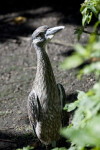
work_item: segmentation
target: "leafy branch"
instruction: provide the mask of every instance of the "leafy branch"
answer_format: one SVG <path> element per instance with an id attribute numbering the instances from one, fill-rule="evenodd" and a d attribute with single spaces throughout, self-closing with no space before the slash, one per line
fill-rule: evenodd
<path id="1" fill-rule="evenodd" d="M 85 29 L 86 25 L 90 23 L 92 19 L 93 15 L 94 16 L 100 21 L 100 14 L 99 16 L 100 8 L 100 0 L 85 0 L 84 3 L 81 4 L 80 13 L 81 11 L 82 17 L 82 26 L 76 29 L 75 34 L 79 35 L 78 36 L 78 40 L 80 40 L 80 38 L 83 32 L 85 33 L 92 34 L 90 33 L 87 31 L 85 31 Z M 96 33 L 98 35 L 100 35 L 100 34 L 99 34 L 95 32 L 93 32 L 93 34 Z M 98 21 L 97 24 L 99 23 L 100 24 Z M 96 28 L 97 30 L 97 27 Z"/>
<path id="2" fill-rule="evenodd" d="M 61 65 L 61 68 L 66 69 L 78 68 L 79 72 L 78 71 L 78 76 L 80 79 L 83 74 L 85 75 L 93 73 L 94 74 L 97 81 L 94 86 L 85 93 L 84 91 L 78 91 L 77 101 L 76 99 L 73 103 L 67 104 L 65 105 L 64 109 L 68 112 L 74 111 L 74 114 L 71 123 L 68 127 L 66 127 L 61 130 L 61 134 L 68 139 L 68 142 L 70 139 L 71 146 L 67 149 L 70 150 L 89 150 L 87 149 L 94 150 L 100 150 L 100 79 L 99 81 L 100 73 L 100 35 L 98 31 L 98 28 L 100 24 L 100 13 L 99 15 L 100 9 L 100 0 L 85 0 L 83 4 L 82 3 L 81 8 L 80 10 L 82 14 L 82 27 L 76 29 L 75 34 L 78 34 L 78 40 L 79 40 L 83 32 L 90 34 L 89 39 L 84 47 L 79 43 L 74 46 L 75 52 L 69 57 L 64 60 Z M 86 25 L 90 23 L 91 20 L 93 15 L 97 18 L 97 20 L 93 27 L 93 32 L 91 33 L 85 30 Z"/>

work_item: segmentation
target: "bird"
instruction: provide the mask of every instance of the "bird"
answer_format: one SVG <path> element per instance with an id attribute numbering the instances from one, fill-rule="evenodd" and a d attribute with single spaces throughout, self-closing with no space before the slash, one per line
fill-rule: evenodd
<path id="1" fill-rule="evenodd" d="M 36 52 L 37 58 L 37 65 L 36 74 L 32 88 L 32 89 L 28 97 L 27 105 L 28 111 L 28 115 L 30 122 L 30 123 L 34 130 L 38 138 L 41 142 L 42 143 L 47 146 L 60 139 L 60 135 L 59 132 L 61 128 L 63 125 L 63 118 L 64 120 L 63 112 L 63 108 L 65 104 L 66 95 L 65 92 L 64 88 L 60 83 L 56 84 L 56 81 L 51 64 L 48 56 L 46 50 L 46 46 L 54 36 L 56 33 L 64 29 L 64 26 L 49 27 L 46 25 L 38 27 L 33 33 L 32 36 L 32 45 L 34 48 Z"/>

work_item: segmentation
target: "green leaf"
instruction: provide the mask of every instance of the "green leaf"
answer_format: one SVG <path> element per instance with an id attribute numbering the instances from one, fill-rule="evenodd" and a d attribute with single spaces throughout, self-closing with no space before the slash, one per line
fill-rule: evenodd
<path id="1" fill-rule="evenodd" d="M 62 135 L 71 141 L 72 145 L 75 145 L 76 149 L 74 150 L 80 150 L 85 147 L 100 147 L 100 82 L 98 83 L 96 83 L 92 89 L 91 89 L 86 93 L 82 91 L 78 91 L 78 98 L 77 109 L 76 109 L 72 120 L 71 125 L 66 128 L 63 128 L 63 130 L 61 132 Z M 71 105 L 73 106 L 71 107 L 73 110 L 74 106 L 75 102 L 74 101 Z"/>
<path id="2" fill-rule="evenodd" d="M 73 110 L 78 107 L 79 103 L 79 101 L 75 101 L 74 103 L 68 104 L 65 105 L 64 110 L 67 110 L 69 112 Z"/>
<path id="3" fill-rule="evenodd" d="M 60 67 L 63 69 L 69 69 L 77 67 L 83 63 L 84 61 L 84 59 L 78 55 L 75 54 L 69 57 L 64 60 Z"/>
<path id="4" fill-rule="evenodd" d="M 84 27 L 80 27 L 74 30 L 76 31 L 73 33 L 78 35 L 78 41 L 79 41 L 82 34 L 84 30 Z"/>
<path id="5" fill-rule="evenodd" d="M 97 0 L 97 3 L 95 7 L 98 12 L 100 12 L 100 0 Z"/>
<path id="6" fill-rule="evenodd" d="M 97 138 L 96 134 L 98 133 L 96 131 L 95 135 L 93 129 L 95 128 L 92 129 L 90 125 L 84 128 L 74 129 L 76 128 L 70 128 L 65 130 L 64 128 L 62 131 L 63 135 L 67 138 L 70 138 L 71 141 L 73 141 L 73 144 L 80 145 L 81 147 L 90 146 L 100 145 L 100 138 Z M 100 124 L 98 124 L 99 126 L 100 128 Z M 93 123 L 92 125 L 94 125 Z M 91 122 L 90 123 L 91 125 Z"/>
<path id="7" fill-rule="evenodd" d="M 93 148 L 90 150 L 100 150 L 100 147 L 95 147 L 97 148 Z"/>
<path id="8" fill-rule="evenodd" d="M 80 12 L 81 12 L 83 17 L 82 20 L 82 24 L 85 28 L 86 24 L 89 24 L 92 18 L 93 13 L 94 14 L 96 18 L 100 10 L 100 1 L 98 0 L 85 0 L 83 4 L 81 4 Z"/>
<path id="9" fill-rule="evenodd" d="M 74 48 L 75 48 L 76 52 L 81 56 L 85 58 L 90 56 L 90 52 L 86 50 L 87 49 L 80 44 L 76 44 Z"/>
<path id="10" fill-rule="evenodd" d="M 88 8 L 93 12 L 96 17 L 97 17 L 98 12 L 95 7 L 94 5 L 89 5 Z"/>
<path id="11" fill-rule="evenodd" d="M 90 123 L 86 124 L 87 125 L 83 128 L 78 128 L 78 129 L 73 127 L 65 129 L 66 128 L 62 129 L 61 133 L 67 138 L 70 138 L 71 141 L 73 141 L 73 144 L 80 145 L 81 147 L 90 146 L 95 146 L 99 147 L 100 145 L 100 114 L 99 116 L 95 117 L 88 122 Z"/>
<path id="12" fill-rule="evenodd" d="M 76 150 L 76 147 L 75 146 L 71 146 L 68 150 Z"/>
<path id="13" fill-rule="evenodd" d="M 83 73 L 85 74 L 89 74 L 93 72 L 94 72 L 95 75 L 98 74 L 98 76 L 95 76 L 98 78 L 100 74 L 100 62 L 96 62 L 94 63 L 89 64 L 91 65 L 86 65 L 83 69 Z"/>
<path id="14" fill-rule="evenodd" d="M 100 21 L 97 21 L 94 26 L 94 32 L 98 31 L 97 30 L 98 25 L 99 27 Z"/>
<path id="15" fill-rule="evenodd" d="M 82 19 L 82 26 L 85 26 L 88 19 L 88 15 L 84 15 Z"/>

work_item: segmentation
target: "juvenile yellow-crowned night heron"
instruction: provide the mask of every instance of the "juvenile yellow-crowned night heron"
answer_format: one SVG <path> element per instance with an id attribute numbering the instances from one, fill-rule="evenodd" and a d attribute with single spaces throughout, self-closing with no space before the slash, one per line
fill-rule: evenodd
<path id="1" fill-rule="evenodd" d="M 61 26 L 50 28 L 47 26 L 42 26 L 38 28 L 37 28 L 32 35 L 32 44 L 34 47 L 37 54 L 37 70 L 35 79 L 34 84 L 32 90 L 29 95 L 28 100 L 28 113 L 30 122 L 36 134 L 39 139 L 43 144 L 48 145 L 52 143 L 53 141 L 57 141 L 60 138 L 59 131 L 62 125 L 63 117 L 62 111 L 64 104 L 65 92 L 63 86 L 60 84 L 56 84 L 55 78 L 53 73 L 50 61 L 46 52 L 45 49 L 46 44 L 52 39 L 55 34 L 56 33 L 61 30 L 64 29 L 64 26 Z"/>

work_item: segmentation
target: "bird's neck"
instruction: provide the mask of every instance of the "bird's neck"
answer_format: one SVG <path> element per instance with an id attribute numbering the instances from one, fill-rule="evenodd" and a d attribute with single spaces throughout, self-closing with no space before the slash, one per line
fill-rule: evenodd
<path id="1" fill-rule="evenodd" d="M 34 45 L 37 55 L 37 69 L 36 76 L 36 80 L 40 80 L 46 82 L 53 82 L 54 85 L 55 83 L 55 79 L 51 65 L 49 58 L 45 50 L 45 47 L 42 46 L 42 47 L 35 45 Z"/>
<path id="2" fill-rule="evenodd" d="M 52 105 L 52 103 L 57 103 L 61 101 L 58 101 L 59 97 L 58 99 L 58 91 L 55 78 L 53 72 L 49 58 L 45 50 L 45 47 L 40 47 L 34 46 L 37 54 L 37 68 L 35 80 L 33 86 L 33 87 L 37 94 L 39 99 L 40 99 L 40 103 L 42 107 L 45 111 L 48 107 L 48 105 Z M 55 102 L 54 101 L 55 98 Z"/>

